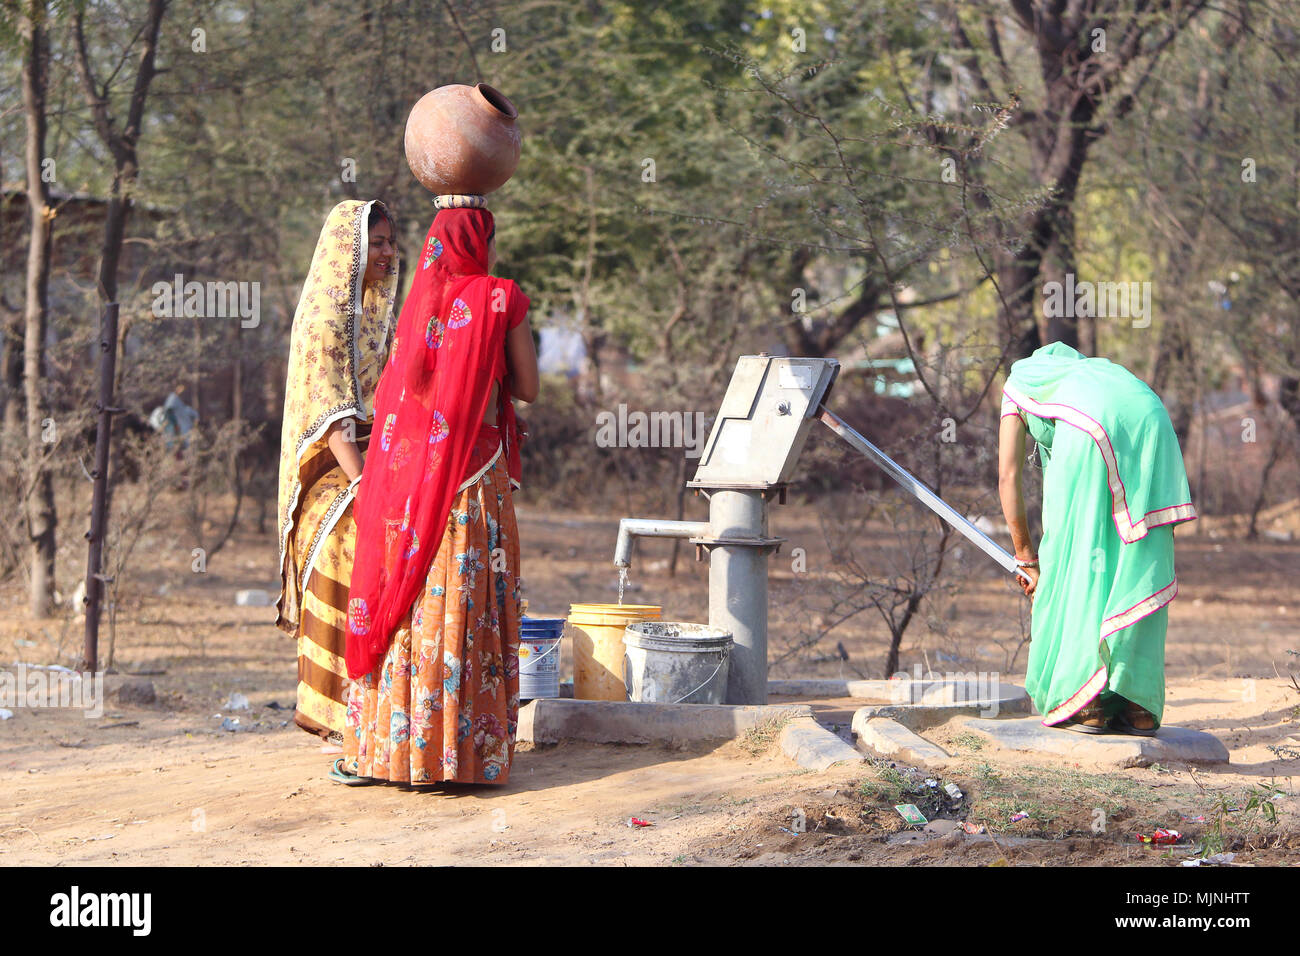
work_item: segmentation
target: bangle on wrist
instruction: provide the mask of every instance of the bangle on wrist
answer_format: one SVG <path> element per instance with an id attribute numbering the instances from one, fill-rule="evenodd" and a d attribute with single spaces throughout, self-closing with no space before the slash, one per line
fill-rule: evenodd
<path id="1" fill-rule="evenodd" d="M 1016 567 L 1027 568 L 1036 568 L 1039 566 L 1039 562 L 1036 558 L 1032 560 L 1024 560 L 1016 559 Z"/>

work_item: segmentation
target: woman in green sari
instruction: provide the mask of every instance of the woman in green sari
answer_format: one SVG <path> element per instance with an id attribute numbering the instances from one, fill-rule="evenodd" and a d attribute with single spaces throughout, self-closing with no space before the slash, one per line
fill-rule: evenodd
<path id="1" fill-rule="evenodd" d="M 1087 358 L 1068 346 L 1056 342 L 1015 363 L 1004 388 L 999 443 L 1000 497 L 1019 563 L 1031 578 L 1021 583 L 1033 600 L 1031 641 L 1026 688 L 1046 724 L 1089 733 L 1119 732 L 1152 736 L 1161 724 L 1165 695 L 1164 650 L 1169 603 L 1178 592 L 1174 568 L 1173 525 L 1195 519 L 1181 451 L 1166 409 L 1158 396 L 1130 372 L 1104 358 Z M 1029 538 L 1021 477 L 1026 431 L 1035 441 L 1043 470 L 1043 536 L 1036 554 Z"/>

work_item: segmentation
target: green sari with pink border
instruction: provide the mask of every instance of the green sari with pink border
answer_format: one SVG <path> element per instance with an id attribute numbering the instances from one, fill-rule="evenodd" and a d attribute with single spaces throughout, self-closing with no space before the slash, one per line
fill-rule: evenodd
<path id="1" fill-rule="evenodd" d="M 1056 342 L 1013 365 L 1003 393 L 1002 416 L 1018 415 L 1037 445 L 1043 469 L 1043 536 L 1038 549 L 1041 575 L 1034 596 L 1026 689 L 1047 726 L 1063 723 L 1096 699 L 1110 718 L 1134 701 L 1161 722 L 1165 697 L 1164 654 L 1168 606 L 1177 593 L 1172 525 L 1195 519 L 1183 459 L 1169 416 L 1159 397 L 1132 373 L 1104 358 L 1089 358 Z"/>

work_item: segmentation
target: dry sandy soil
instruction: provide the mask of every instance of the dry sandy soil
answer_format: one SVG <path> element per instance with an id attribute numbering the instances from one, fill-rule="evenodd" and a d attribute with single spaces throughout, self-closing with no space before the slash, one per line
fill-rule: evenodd
<path id="1" fill-rule="evenodd" d="M 0 865 L 97 864 L 443 863 L 660 864 L 1175 864 L 1203 846 L 1237 851 L 1236 863 L 1300 863 L 1300 809 L 1293 777 L 1300 775 L 1300 692 L 1285 679 L 1299 669 L 1300 545 L 1283 541 L 1249 542 L 1206 534 L 1178 537 L 1181 593 L 1170 614 L 1168 723 L 1216 733 L 1232 752 L 1229 766 L 1196 770 L 1178 765 L 1101 773 L 1059 758 L 1003 752 L 947 725 L 926 733 L 958 756 L 937 783 L 955 782 L 965 795 L 958 805 L 941 805 L 920 776 L 883 764 L 807 773 L 782 756 L 770 733 L 694 749 L 565 745 L 519 751 L 506 787 L 454 787 L 418 792 L 387 786 L 344 788 L 324 777 L 331 757 L 290 722 L 295 671 L 293 642 L 272 628 L 269 609 L 234 606 L 235 590 L 259 587 L 275 592 L 274 539 L 244 533 L 201 574 L 192 573 L 185 541 L 151 540 L 120 612 L 114 666 L 124 674 L 146 674 L 157 689 L 157 703 L 140 707 L 109 698 L 102 718 L 56 709 L 21 709 L 0 724 Z M 927 661 L 937 671 L 989 669 L 1016 683 L 1021 599 L 993 570 L 974 565 L 968 583 L 937 621 L 916 623 L 901 648 L 903 668 Z M 615 600 L 611 558 L 617 518 L 520 506 L 530 612 L 563 614 L 570 602 Z M 828 570 L 815 512 L 792 506 L 774 511 L 774 531 L 807 548 L 809 571 L 795 573 L 784 556 L 772 562 L 773 657 L 789 651 Z M 773 665 L 773 676 L 880 676 L 886 638 L 878 622 L 864 616 Z M 630 599 L 664 605 L 666 619 L 706 619 L 706 568 L 684 551 L 676 579 L 666 573 L 667 544 L 652 541 L 640 549 Z M 77 620 L 32 621 L 11 610 L 0 631 L 0 661 L 74 665 L 81 634 Z M 909 831 L 891 807 L 904 801 L 926 805 L 940 821 L 931 831 Z M 1133 836 L 1158 826 L 1178 828 L 1185 839 L 1172 851 L 1142 847 Z M 983 835 L 941 832 L 961 820 L 986 827 Z M 249 711 L 222 710 L 232 691 L 250 699 Z M 2 593 L 10 609 L 21 605 L 20 587 L 11 585 Z M 221 731 L 221 717 L 239 717 L 238 731 Z M 849 658 L 825 652 L 839 641 Z M 631 816 L 655 825 L 629 828 Z M 1266 817 L 1260 796 L 1277 812 Z"/>

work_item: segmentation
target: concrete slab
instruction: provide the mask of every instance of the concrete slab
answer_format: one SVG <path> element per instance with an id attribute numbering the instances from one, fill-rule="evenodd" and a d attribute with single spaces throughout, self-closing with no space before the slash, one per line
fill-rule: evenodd
<path id="1" fill-rule="evenodd" d="M 806 699 L 848 697 L 857 697 L 866 699 L 877 698 L 891 701 L 889 681 L 878 680 L 808 679 L 773 679 L 768 682 L 768 696 L 800 697 Z"/>
<path id="2" fill-rule="evenodd" d="M 982 701 L 965 704 L 925 705 L 895 705 L 867 707 L 872 716 L 890 719 L 914 731 L 920 732 L 947 721 L 955 716 L 981 716 L 989 719 L 1033 712 L 1032 703 L 1021 687 L 1014 689 L 1019 693 L 1014 696 L 1010 695 L 1004 700 Z"/>
<path id="3" fill-rule="evenodd" d="M 1032 703 L 1022 687 L 1000 681 L 997 674 L 972 674 L 942 679 L 855 680 L 810 679 L 770 680 L 768 686 L 769 695 L 808 700 L 827 698 L 856 698 L 864 700 L 874 716 L 888 717 L 916 731 L 944 722 L 958 714 L 988 718 L 1032 713 Z"/>
<path id="4" fill-rule="evenodd" d="M 859 747 L 877 756 L 889 758 L 912 765 L 938 770 L 947 765 L 951 757 L 945 750 L 915 733 L 895 720 L 874 715 L 872 709 L 864 708 L 855 713 L 852 724 L 852 729 Z"/>
<path id="5" fill-rule="evenodd" d="M 1142 767 L 1157 763 L 1227 763 L 1229 756 L 1227 748 L 1219 739 L 1208 733 L 1177 727 L 1162 726 L 1156 737 L 1141 737 L 1116 734 L 1088 735 L 1057 728 L 1043 726 L 1039 718 L 997 720 L 962 718 L 954 723 L 1007 749 L 1068 756 L 1071 760 L 1116 768 Z"/>
<path id="6" fill-rule="evenodd" d="M 809 715 L 792 718 L 784 727 L 780 736 L 780 743 L 785 754 L 804 768 L 820 771 L 840 763 L 862 763 L 864 758 L 858 751 Z"/>
<path id="7" fill-rule="evenodd" d="M 811 710 L 806 705 L 766 706 L 637 703 L 618 701 L 597 701 L 548 698 L 535 700 L 520 708 L 517 740 L 539 744 L 553 744 L 567 739 L 595 743 L 648 744 L 735 738 L 766 721 L 796 717 L 811 717 Z"/>

